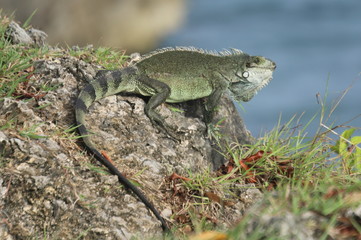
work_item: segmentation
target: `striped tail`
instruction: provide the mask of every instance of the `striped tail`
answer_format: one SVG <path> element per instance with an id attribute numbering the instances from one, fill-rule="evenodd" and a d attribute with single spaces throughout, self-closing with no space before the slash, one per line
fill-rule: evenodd
<path id="1" fill-rule="evenodd" d="M 158 211 L 155 208 L 140 190 L 130 182 L 127 178 L 123 176 L 121 172 L 99 152 L 94 146 L 89 137 L 89 134 L 85 126 L 85 116 L 90 105 L 97 100 L 106 96 L 110 95 L 107 87 L 106 87 L 108 83 L 106 83 L 107 80 L 104 76 L 99 79 L 99 81 L 88 84 L 81 92 L 76 102 L 75 109 L 76 123 L 78 127 L 78 131 L 88 152 L 92 155 L 102 164 L 107 167 L 110 172 L 118 177 L 119 181 L 127 188 L 131 190 L 153 213 L 161 223 L 163 231 L 169 231 L 168 227 L 164 219 L 160 215 Z M 113 77 L 116 73 L 114 70 L 109 80 L 112 82 L 114 90 L 114 83 L 115 79 L 111 77 Z M 120 77 L 121 73 L 119 71 L 117 77 L 121 78 Z M 116 80 L 120 82 L 122 80 L 118 79 Z M 100 88 L 100 92 L 96 91 Z"/>

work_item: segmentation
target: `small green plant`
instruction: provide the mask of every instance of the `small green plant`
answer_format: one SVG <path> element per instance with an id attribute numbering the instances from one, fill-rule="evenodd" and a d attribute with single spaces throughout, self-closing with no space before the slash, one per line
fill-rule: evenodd
<path id="1" fill-rule="evenodd" d="M 31 67 L 34 60 L 38 59 L 47 54 L 49 50 L 45 47 L 40 48 L 38 47 L 30 47 L 19 44 L 12 44 L 8 39 L 6 31 L 8 30 L 8 26 L 11 21 L 11 19 L 4 17 L 0 15 L 0 81 L 0 99 L 4 97 L 12 97 L 21 83 L 28 81 L 28 77 L 32 72 Z"/>
<path id="2" fill-rule="evenodd" d="M 11 119 L 6 121 L 1 127 L 0 125 L 0 131 L 2 131 L 8 129 L 14 128 L 16 125 L 16 120 L 15 118 L 11 118 Z"/>
<path id="3" fill-rule="evenodd" d="M 225 118 L 221 118 L 217 123 L 213 124 L 214 123 L 208 124 L 207 128 L 207 132 L 208 136 L 212 139 L 218 144 L 220 148 L 222 148 L 220 143 L 221 141 L 224 137 L 221 133 L 220 130 L 222 123 L 227 119 Z"/>
<path id="4" fill-rule="evenodd" d="M 74 140 L 79 139 L 86 136 L 79 136 L 77 132 L 77 128 L 80 126 L 71 126 L 65 129 L 60 129 L 60 128 L 53 134 L 59 136 L 59 138 L 63 139 L 67 139 Z M 89 136 L 91 135 L 86 135 Z"/>
<path id="5" fill-rule="evenodd" d="M 93 227 L 89 227 L 89 228 L 81 232 L 77 238 L 75 239 L 78 240 L 83 239 L 87 236 L 89 232 L 92 228 Z"/>
<path id="6" fill-rule="evenodd" d="M 344 168 L 351 172 L 352 170 L 353 169 L 361 173 L 361 148 L 359 145 L 361 142 L 361 136 L 352 136 L 356 130 L 356 128 L 352 128 L 345 130 L 341 135 L 333 147 L 332 145 L 331 149 L 341 157 Z"/>
<path id="7" fill-rule="evenodd" d="M 110 174 L 106 169 L 106 168 L 101 166 L 101 167 L 97 165 L 89 163 L 86 164 L 88 168 L 92 171 L 96 172 L 100 174 L 106 175 L 110 175 Z"/>
<path id="8" fill-rule="evenodd" d="M 78 200 L 79 205 L 80 205 L 85 208 L 97 208 L 98 206 L 97 207 L 98 203 L 98 200 L 92 200 L 94 201 L 88 200 L 88 199 L 85 195 L 81 194 L 79 194 L 79 200 L 78 198 L 79 202 Z"/>
<path id="9" fill-rule="evenodd" d="M 25 137 L 32 139 L 39 139 L 48 138 L 48 136 L 41 135 L 37 133 L 37 130 L 40 125 L 41 124 L 37 124 L 25 129 L 19 131 L 20 136 Z"/>
<path id="10" fill-rule="evenodd" d="M 183 113 L 185 111 L 179 108 L 175 107 L 168 105 L 170 106 L 166 106 L 173 112 Z"/>

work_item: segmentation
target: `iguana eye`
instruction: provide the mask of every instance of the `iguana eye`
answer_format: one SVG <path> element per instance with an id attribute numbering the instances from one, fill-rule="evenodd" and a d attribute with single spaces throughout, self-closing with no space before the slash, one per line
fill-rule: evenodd
<path id="1" fill-rule="evenodd" d="M 254 60 L 254 61 L 256 64 L 260 64 L 261 63 L 261 59 L 258 57 L 257 56 Z"/>
<path id="2" fill-rule="evenodd" d="M 248 78 L 249 76 L 249 72 L 246 71 L 242 73 L 242 75 L 244 78 Z"/>

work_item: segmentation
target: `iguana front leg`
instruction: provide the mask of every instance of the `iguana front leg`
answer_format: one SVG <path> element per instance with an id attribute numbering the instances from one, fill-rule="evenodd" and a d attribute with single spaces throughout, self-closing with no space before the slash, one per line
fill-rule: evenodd
<path id="1" fill-rule="evenodd" d="M 146 114 L 154 126 L 163 131 L 171 137 L 175 139 L 179 139 L 175 133 L 175 129 L 167 124 L 164 119 L 155 109 L 161 104 L 166 102 L 166 99 L 170 96 L 171 92 L 170 87 L 166 84 L 162 82 L 155 79 L 145 76 L 141 76 L 137 79 L 140 83 L 137 88 L 140 94 L 145 95 L 151 95 L 151 97 L 146 105 L 144 110 Z"/>
<path id="2" fill-rule="evenodd" d="M 226 81 L 220 80 L 218 81 L 217 82 L 217 87 L 214 87 L 214 91 L 206 98 L 205 108 L 204 117 L 204 121 L 207 125 L 212 123 L 213 118 L 214 114 L 218 105 L 220 101 L 221 97 L 226 90 L 228 86 L 228 84 Z"/>

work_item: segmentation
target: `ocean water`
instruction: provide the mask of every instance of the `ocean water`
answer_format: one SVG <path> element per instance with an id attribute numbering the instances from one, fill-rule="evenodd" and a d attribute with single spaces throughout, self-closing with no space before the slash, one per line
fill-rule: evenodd
<path id="1" fill-rule="evenodd" d="M 324 121 L 325 125 L 332 126 L 344 124 L 356 127 L 361 127 L 361 116 L 350 122 L 348 121 L 361 114 L 361 0 L 342 1 L 338 0 L 272 0 L 227 0 L 221 1 L 199 0 L 191 0 L 189 4 L 189 13 L 184 26 L 165 40 L 161 46 L 192 46 L 212 50 L 220 50 L 230 48 L 237 48 L 252 55 L 260 55 L 270 58 L 278 64 L 272 82 L 258 93 L 250 102 L 241 104 L 244 110 L 240 110 L 240 114 L 245 120 L 247 126 L 255 136 L 272 129 L 277 123 L 282 114 L 282 122 L 286 122 L 295 114 L 299 115 L 304 114 L 299 123 L 305 125 L 321 108 L 316 99 L 317 93 L 323 96 L 327 92 L 327 105 L 330 109 L 347 88 L 347 93 L 340 102 L 328 121 Z M 312 133 L 317 130 L 320 121 L 316 119 L 308 130 Z M 343 130 L 337 129 L 338 133 Z"/>

